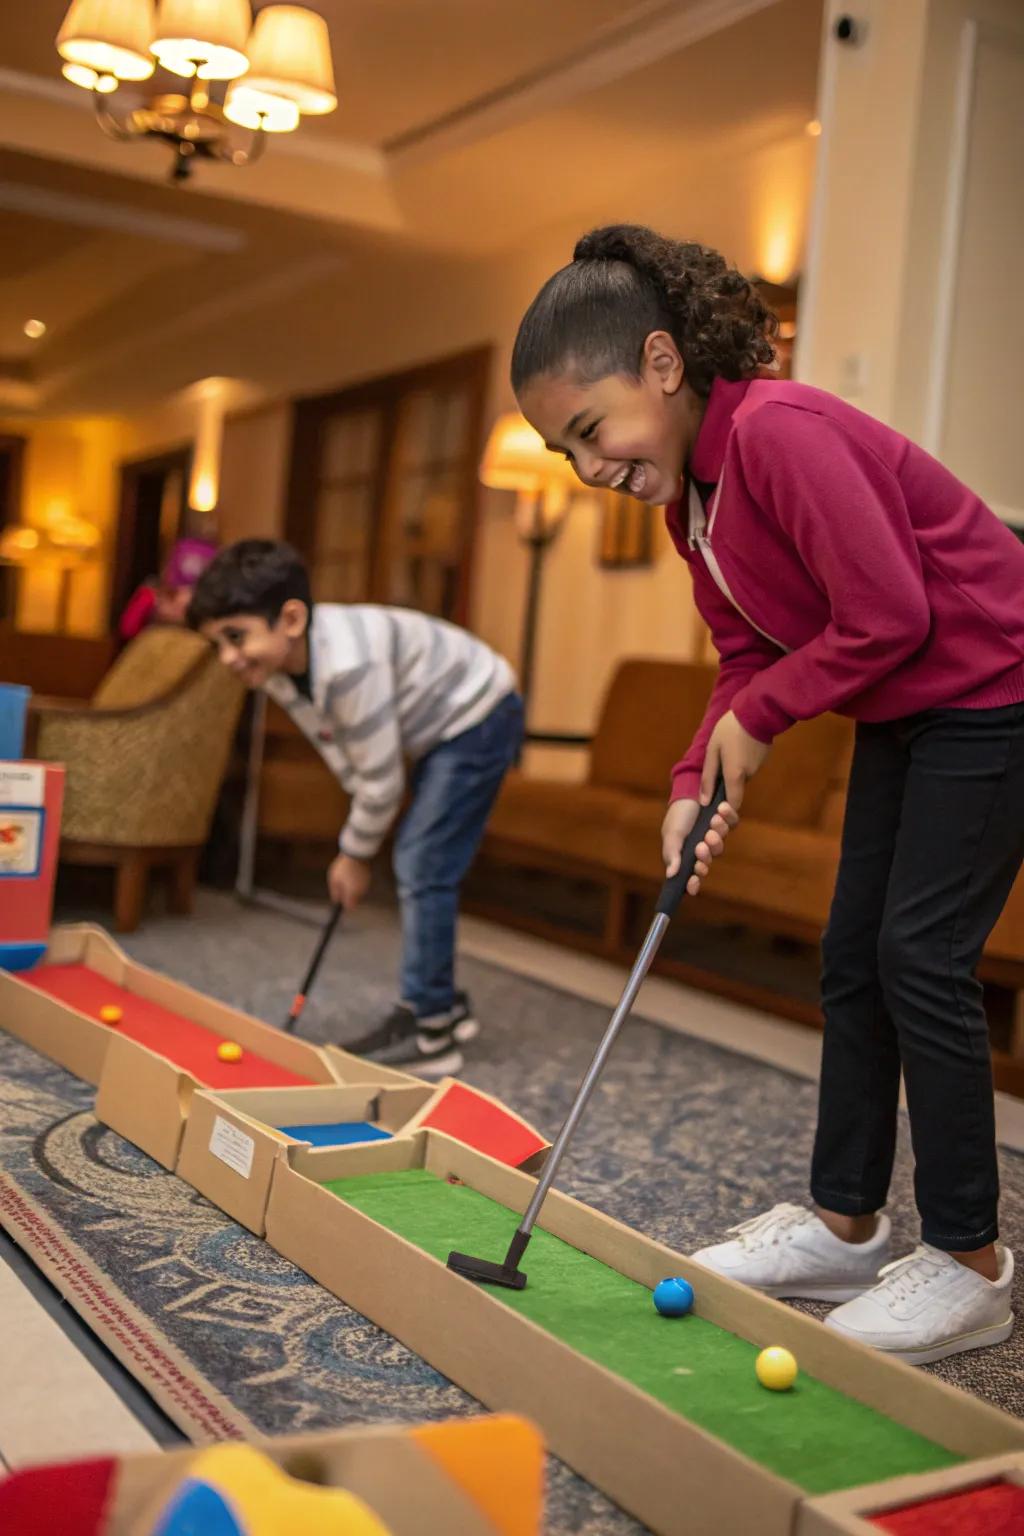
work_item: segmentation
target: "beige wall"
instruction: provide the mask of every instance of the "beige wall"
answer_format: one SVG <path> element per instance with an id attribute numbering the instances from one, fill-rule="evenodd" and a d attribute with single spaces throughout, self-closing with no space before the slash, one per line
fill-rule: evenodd
<path id="1" fill-rule="evenodd" d="M 820 77 L 823 132 L 796 361 L 797 375 L 836 392 L 903 431 L 935 453 L 1006 515 L 1024 523 L 1024 468 L 1014 430 L 1020 407 L 1019 359 L 1024 349 L 1024 313 L 1014 297 L 1024 240 L 1024 8 L 1014 0 L 863 0 L 856 12 L 865 30 L 859 46 L 843 46 L 832 39 L 832 23 L 847 7 L 829 0 Z"/>

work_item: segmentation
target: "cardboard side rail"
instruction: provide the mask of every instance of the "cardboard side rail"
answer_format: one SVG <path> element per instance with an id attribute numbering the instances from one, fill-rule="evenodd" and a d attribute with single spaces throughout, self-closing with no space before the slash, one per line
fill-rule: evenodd
<path id="1" fill-rule="evenodd" d="M 794 1536 L 880 1536 L 879 1527 L 873 1523 L 874 1517 L 893 1513 L 908 1507 L 975 1491 L 992 1483 L 1004 1482 L 1018 1486 L 1024 1496 L 1024 1452 L 969 1462 L 935 1472 L 893 1479 L 807 1500 L 799 1511 Z M 1024 1519 L 1018 1529 L 1024 1532 Z"/>
<path id="2" fill-rule="evenodd" d="M 793 1536 L 803 1492 L 545 1331 L 495 1297 L 321 1187 L 321 1180 L 418 1167 L 461 1182 L 521 1214 L 534 1187 L 532 1178 L 467 1148 L 440 1132 L 427 1130 L 400 1140 L 344 1149 L 283 1148 L 275 1164 L 266 1221 L 267 1239 L 276 1249 L 488 1406 L 524 1414 L 539 1423 L 553 1452 L 662 1536 L 712 1536 L 756 1530 L 759 1536 Z M 666 1273 L 689 1277 L 697 1290 L 699 1315 L 756 1345 L 779 1344 L 792 1349 L 807 1373 L 966 1458 L 1024 1449 L 1024 1424 L 921 1373 L 827 1332 L 817 1321 L 720 1277 L 569 1197 L 553 1191 L 544 1206 L 542 1228 L 651 1289 Z"/>

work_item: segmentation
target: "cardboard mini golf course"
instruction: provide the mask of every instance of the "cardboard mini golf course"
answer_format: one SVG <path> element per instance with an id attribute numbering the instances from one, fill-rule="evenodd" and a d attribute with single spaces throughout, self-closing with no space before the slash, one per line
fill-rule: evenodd
<path id="1" fill-rule="evenodd" d="M 941 1502 L 960 1498 L 958 1533 L 991 1528 L 996 1501 L 1018 1496 L 1024 1425 L 974 1398 L 827 1332 L 816 1321 L 721 1278 L 555 1190 L 549 1196 L 524 1262 L 530 1281 L 522 1293 L 477 1286 L 445 1267 L 451 1248 L 501 1260 L 547 1148 L 535 1130 L 499 1103 L 455 1082 L 433 1086 L 331 1049 L 321 1051 L 132 963 L 99 929 L 55 929 L 38 973 L 0 974 L 0 1022 L 28 1043 L 98 1084 L 97 1116 L 166 1163 L 350 1305 L 397 1337 L 488 1406 L 529 1415 L 562 1458 L 657 1532 L 789 1536 L 886 1529 L 884 1518 L 919 1519 L 891 1529 L 924 1536 Z M 768 1393 L 754 1378 L 754 1357 L 768 1344 L 784 1345 L 796 1355 L 801 1372 L 791 1393 Z M 656 1314 L 649 1294 L 660 1278 L 678 1274 L 690 1280 L 698 1296 L 692 1316 L 669 1320 Z M 211 1071 L 224 1038 L 242 1044 L 260 1086 L 223 1086 Z M 124 1018 L 113 1028 L 98 1019 L 99 1008 L 120 999 Z"/>

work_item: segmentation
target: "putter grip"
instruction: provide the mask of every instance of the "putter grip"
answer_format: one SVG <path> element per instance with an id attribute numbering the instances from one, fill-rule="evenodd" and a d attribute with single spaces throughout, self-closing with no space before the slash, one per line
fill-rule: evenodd
<path id="1" fill-rule="evenodd" d="M 686 890 L 686 885 L 694 870 L 697 846 L 704 840 L 720 804 L 727 799 L 724 780 L 720 777 L 717 782 L 709 805 L 700 809 L 694 827 L 683 845 L 679 870 L 673 877 L 665 879 L 657 903 L 657 912 L 671 918 L 674 914 Z"/>

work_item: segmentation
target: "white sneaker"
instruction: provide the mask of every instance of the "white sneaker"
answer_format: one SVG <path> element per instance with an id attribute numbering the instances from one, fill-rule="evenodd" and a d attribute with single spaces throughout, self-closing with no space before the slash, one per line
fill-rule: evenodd
<path id="1" fill-rule="evenodd" d="M 815 1213 L 787 1202 L 730 1229 L 733 1239 L 701 1250 L 691 1256 L 695 1261 L 725 1277 L 744 1283 L 770 1296 L 841 1302 L 857 1297 L 875 1285 L 882 1265 L 889 1261 L 891 1225 L 887 1216 L 879 1214 L 876 1233 L 867 1243 L 853 1244 L 837 1239 Z"/>
<path id="2" fill-rule="evenodd" d="M 960 1352 L 1003 1342 L 1010 1336 L 1014 1321 L 1010 1303 L 1014 1264 L 1010 1249 L 999 1248 L 999 1280 L 991 1282 L 938 1249 L 922 1243 L 907 1257 L 885 1267 L 875 1287 L 831 1313 L 824 1325 L 846 1337 L 894 1355 L 909 1364 L 926 1364 Z"/>

